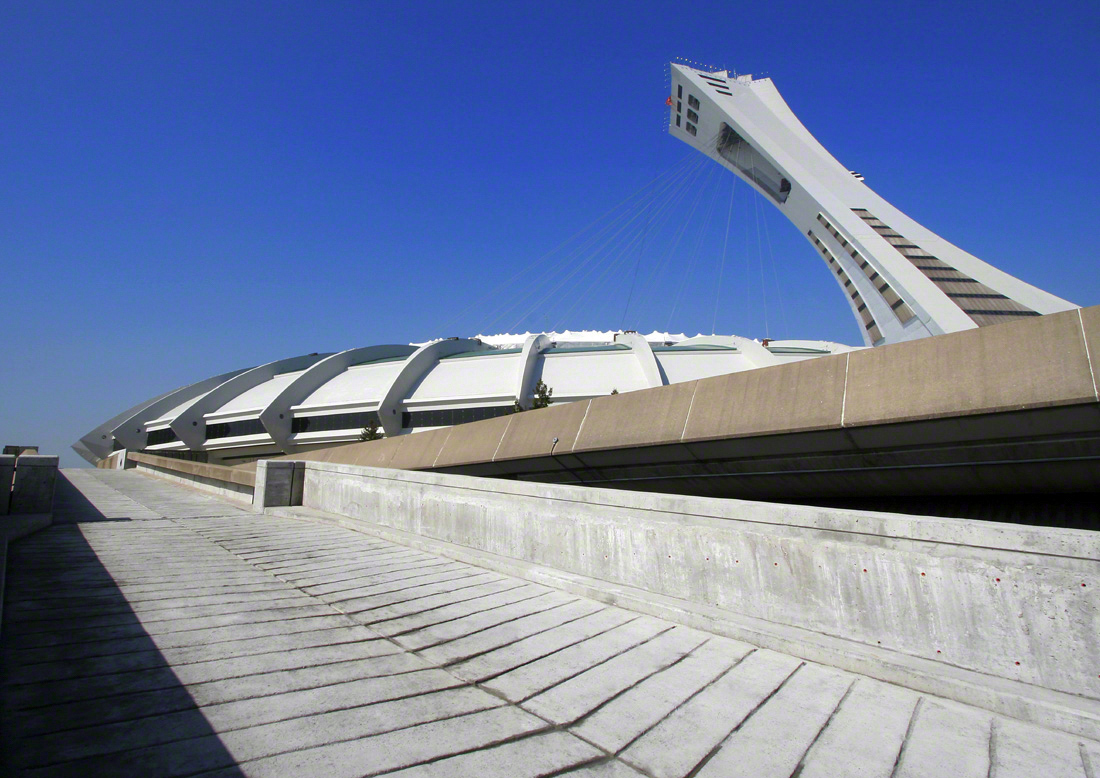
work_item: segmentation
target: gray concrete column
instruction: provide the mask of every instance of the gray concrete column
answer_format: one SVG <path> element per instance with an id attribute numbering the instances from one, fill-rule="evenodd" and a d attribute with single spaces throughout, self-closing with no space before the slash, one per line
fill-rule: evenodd
<path id="1" fill-rule="evenodd" d="M 15 457 L 12 455 L 0 455 L 0 515 L 7 515 L 9 511 L 9 506 L 14 474 Z"/>
<path id="2" fill-rule="evenodd" d="M 301 461 L 281 460 L 259 460 L 257 464 L 253 498 L 253 509 L 261 513 L 266 507 L 282 507 L 302 504 L 302 490 L 304 482 L 305 463 Z"/>
<path id="3" fill-rule="evenodd" d="M 51 513 L 52 509 L 58 462 L 58 456 L 24 455 L 16 459 L 15 468 L 14 487 L 11 494 L 10 514 L 36 514 Z"/>

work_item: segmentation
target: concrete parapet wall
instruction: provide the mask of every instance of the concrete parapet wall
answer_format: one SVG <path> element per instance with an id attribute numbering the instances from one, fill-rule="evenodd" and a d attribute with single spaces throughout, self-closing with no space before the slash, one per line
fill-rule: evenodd
<path id="1" fill-rule="evenodd" d="M 784 449 L 781 440 L 802 436 L 802 447 L 820 454 L 877 451 L 899 446 L 969 445 L 969 425 L 977 442 L 1014 439 L 1021 434 L 1061 439 L 1067 432 L 1093 440 L 1100 430 L 1100 395 L 1097 388 L 1100 365 L 1100 306 L 1049 315 L 935 337 L 584 401 L 429 432 L 306 452 L 293 458 L 334 463 L 419 470 L 443 469 L 477 475 L 517 474 L 537 480 L 606 481 L 642 475 L 638 480 L 723 475 L 694 465 L 701 461 L 736 461 Z M 1089 441 L 1069 450 L 997 452 L 985 471 L 968 475 L 952 489 L 983 489 L 987 491 L 1039 490 L 1056 481 L 1062 491 L 1087 491 L 1099 476 Z M 844 481 L 846 494 L 852 481 L 868 491 L 910 493 L 934 490 L 934 481 L 878 483 L 896 463 L 876 461 L 877 472 Z M 1058 464 L 1053 471 L 1040 465 L 1022 482 L 1006 464 L 1014 455 L 1026 461 L 1045 457 Z M 914 465 L 957 465 L 953 451 L 915 461 Z M 860 468 L 859 462 L 838 461 L 820 465 L 844 472 Z M 644 471 L 647 464 L 678 463 L 666 473 Z M 556 478 L 563 471 L 584 471 L 576 477 Z M 599 472 L 628 464 L 635 470 Z M 1020 423 L 1013 413 L 1036 416 Z M 656 488 L 668 492 L 671 480 Z M 970 454 L 957 455 L 965 466 Z M 823 487 L 810 483 L 809 494 Z"/>
<path id="2" fill-rule="evenodd" d="M 125 462 L 139 470 L 164 479 L 183 484 L 239 502 L 252 504 L 256 479 L 256 472 L 224 466 L 158 456 L 133 452 L 129 452 Z"/>
<path id="3" fill-rule="evenodd" d="M 0 516 L 8 514 L 14 476 L 15 457 L 11 455 L 0 455 Z"/>
<path id="4" fill-rule="evenodd" d="M 1042 528 L 971 521 L 560 486 L 307 462 L 302 505 L 347 517 L 353 522 L 396 531 L 597 582 L 611 600 L 641 591 L 629 607 L 661 603 L 659 616 L 693 613 L 696 625 L 888 680 L 1094 736 L 1100 728 L 1100 534 L 1076 530 Z"/>
<path id="5" fill-rule="evenodd" d="M 55 485 L 59 460 L 57 456 L 33 455 L 22 455 L 15 459 L 14 479 L 8 509 L 9 514 L 47 514 L 52 512 Z"/>

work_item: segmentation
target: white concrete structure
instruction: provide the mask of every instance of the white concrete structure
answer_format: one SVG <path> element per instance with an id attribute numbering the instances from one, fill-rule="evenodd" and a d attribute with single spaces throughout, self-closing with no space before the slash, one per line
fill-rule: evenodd
<path id="1" fill-rule="evenodd" d="M 509 414 L 517 403 L 529 406 L 538 380 L 551 387 L 554 402 L 571 402 L 770 366 L 852 350 L 840 344 L 818 341 L 758 341 L 732 336 L 639 335 L 633 332 L 567 332 L 443 339 L 423 344 L 370 346 L 324 355 L 312 354 L 218 376 L 154 398 L 100 425 L 73 446 L 92 463 L 120 448 L 161 453 L 204 452 L 201 457 L 213 463 L 230 463 L 357 440 L 365 427 L 376 425 L 388 437 Z M 808 238 L 833 271 L 860 324 L 866 346 L 910 340 L 1071 309 L 1076 306 L 1025 283 L 958 249 L 891 206 L 836 160 L 803 127 L 768 79 L 704 72 L 673 63 L 669 131 L 742 178 L 778 207 Z"/>
<path id="2" fill-rule="evenodd" d="M 862 329 L 866 345 L 878 345 L 958 331 L 1078 307 L 999 270 L 956 247 L 901 212 L 870 189 L 859 175 L 839 163 L 805 128 L 784 101 L 771 80 L 725 72 L 707 72 L 672 63 L 669 133 L 710 157 L 751 185 L 786 216 L 811 242 L 836 276 Z"/>
<path id="3" fill-rule="evenodd" d="M 365 427 L 376 424 L 387 437 L 510 414 L 516 402 L 529 406 L 538 380 L 552 388 L 554 402 L 571 402 L 851 351 L 849 347 L 825 341 L 758 341 L 732 336 L 688 336 L 654 332 L 645 336 L 631 332 L 565 332 L 444 339 L 417 345 L 385 345 L 351 349 L 334 354 L 311 354 L 221 375 L 155 398 L 100 425 L 74 445 L 74 449 L 92 463 L 121 448 L 159 453 L 203 452 L 200 458 L 213 463 L 230 463 L 357 440 Z"/>

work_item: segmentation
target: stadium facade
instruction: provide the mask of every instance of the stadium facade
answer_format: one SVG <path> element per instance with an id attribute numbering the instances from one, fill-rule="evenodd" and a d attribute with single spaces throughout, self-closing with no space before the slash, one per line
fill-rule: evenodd
<path id="1" fill-rule="evenodd" d="M 215 376 L 150 399 L 97 426 L 72 447 L 93 464 L 121 447 L 228 464 L 358 440 L 363 429 L 375 426 L 388 437 L 496 417 L 529 405 L 539 380 L 552 389 L 554 402 L 569 402 L 788 363 L 852 350 L 849 346 L 823 341 L 759 341 L 733 336 L 673 336 L 666 333 L 639 334 L 630 331 L 532 334 L 442 339 L 419 345 L 380 345 L 295 357 Z M 673 63 L 669 98 L 669 131 L 752 186 L 802 232 L 832 272 L 851 307 L 867 348 L 981 327 L 1078 307 L 1005 273 L 953 245 L 894 208 L 830 155 L 797 119 L 769 79 L 700 70 Z"/>
<path id="2" fill-rule="evenodd" d="M 844 352 L 850 347 L 823 341 L 773 341 L 764 343 L 733 336 L 701 336 L 693 338 L 656 333 L 645 336 L 630 332 L 568 332 L 440 340 L 418 345 L 381 345 L 296 357 L 209 378 L 146 402 L 100 425 L 73 447 L 93 462 L 120 448 L 172 454 L 203 451 L 205 461 L 229 463 L 358 440 L 363 429 L 374 425 L 388 437 L 514 413 L 516 403 L 529 407 L 539 380 L 552 389 L 554 402 L 571 402 Z"/>

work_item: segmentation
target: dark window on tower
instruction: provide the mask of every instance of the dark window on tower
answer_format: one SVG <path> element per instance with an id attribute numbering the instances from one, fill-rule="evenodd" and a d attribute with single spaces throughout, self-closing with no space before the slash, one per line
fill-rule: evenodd
<path id="1" fill-rule="evenodd" d="M 677 88 L 677 96 L 678 98 L 682 98 L 683 94 L 683 90 L 682 85 L 678 85 Z"/>
<path id="2" fill-rule="evenodd" d="M 676 120 L 676 125 L 677 127 L 681 126 L 681 116 L 677 113 Z"/>
<path id="3" fill-rule="evenodd" d="M 698 123 L 699 118 L 698 114 L 694 111 L 689 109 L 687 112 L 687 120 Z"/>
<path id="4" fill-rule="evenodd" d="M 686 123 L 686 129 L 689 134 L 696 136 L 697 134 L 697 130 L 696 126 L 690 123 Z"/>
<path id="5" fill-rule="evenodd" d="M 698 110 L 700 107 L 700 102 L 697 97 L 689 94 L 688 99 L 688 103 L 691 108 Z"/>
<path id="6" fill-rule="evenodd" d="M 682 110 L 682 103 L 681 101 L 677 101 L 677 111 L 679 114 Z"/>

